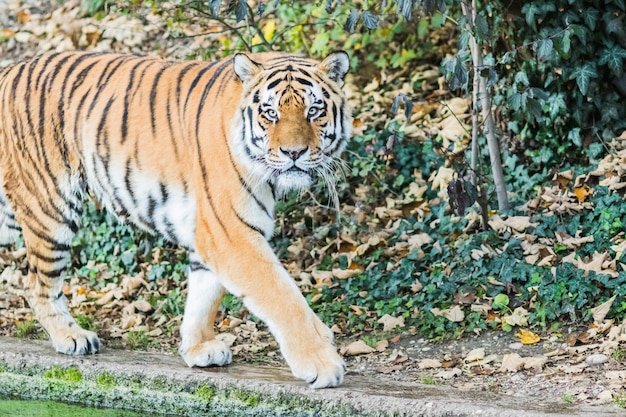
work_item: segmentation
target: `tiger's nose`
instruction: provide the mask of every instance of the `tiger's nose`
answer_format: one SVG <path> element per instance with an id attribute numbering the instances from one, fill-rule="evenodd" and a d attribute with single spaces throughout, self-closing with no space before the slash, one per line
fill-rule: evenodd
<path id="1" fill-rule="evenodd" d="M 297 147 L 283 148 L 281 146 L 280 151 L 294 161 L 298 160 L 305 152 L 309 149 L 308 146 L 301 146 Z"/>

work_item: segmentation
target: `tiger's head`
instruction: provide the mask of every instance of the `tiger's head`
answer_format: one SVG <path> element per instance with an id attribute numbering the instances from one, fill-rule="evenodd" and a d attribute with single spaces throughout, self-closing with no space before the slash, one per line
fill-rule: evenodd
<path id="1" fill-rule="evenodd" d="M 256 62 L 245 54 L 237 54 L 234 58 L 234 71 L 243 83 L 242 97 L 239 109 L 240 115 L 234 134 L 239 158 L 247 167 L 254 181 L 270 182 L 280 196 L 291 190 L 301 190 L 311 185 L 316 174 L 323 177 L 330 189 L 334 187 L 333 174 L 340 162 L 338 158 L 350 137 L 352 121 L 346 98 L 341 90 L 343 79 L 349 69 L 349 56 L 344 52 L 333 52 L 320 63 L 296 56 L 281 56 L 269 59 L 262 63 Z"/>

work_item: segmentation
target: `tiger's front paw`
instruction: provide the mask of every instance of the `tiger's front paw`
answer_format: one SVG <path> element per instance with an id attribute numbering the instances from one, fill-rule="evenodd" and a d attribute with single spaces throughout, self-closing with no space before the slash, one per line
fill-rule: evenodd
<path id="1" fill-rule="evenodd" d="M 96 354 L 100 349 L 100 342 L 96 333 L 91 331 L 85 330 L 75 325 L 74 326 L 60 329 L 53 332 L 48 331 L 54 347 L 57 352 L 70 355 Z"/>
<path id="2" fill-rule="evenodd" d="M 311 348 L 301 354 L 297 355 L 297 359 L 287 360 L 290 365 L 293 375 L 297 378 L 302 379 L 309 383 L 311 387 L 315 389 L 333 387 L 339 386 L 342 382 L 346 368 L 344 361 L 336 351 L 335 347 L 331 343 L 315 347 L 311 346 Z"/>
<path id="3" fill-rule="evenodd" d="M 207 367 L 212 365 L 219 366 L 230 364 L 232 361 L 232 353 L 226 344 L 219 340 L 212 340 L 203 342 L 190 347 L 188 347 L 182 344 L 178 351 L 189 367 Z"/>
<path id="4" fill-rule="evenodd" d="M 290 338 L 283 350 L 283 355 L 290 366 L 293 374 L 297 378 L 302 379 L 309 383 L 312 388 L 325 388 L 338 386 L 342 383 L 346 367 L 343 360 L 336 350 L 333 344 L 333 336 L 331 331 L 320 321 L 316 318 L 314 321 L 314 331 L 312 334 L 295 337 Z"/>

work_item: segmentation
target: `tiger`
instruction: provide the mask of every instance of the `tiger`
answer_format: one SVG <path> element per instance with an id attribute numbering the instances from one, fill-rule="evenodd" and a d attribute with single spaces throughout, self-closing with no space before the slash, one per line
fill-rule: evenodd
<path id="1" fill-rule="evenodd" d="M 179 354 L 189 367 L 225 366 L 233 360 L 229 347 L 215 336 L 214 321 L 225 292 L 241 298 L 247 309 L 267 325 L 293 375 L 315 388 L 336 387 L 343 382 L 346 366 L 334 345 L 332 331 L 317 317 L 268 242 L 273 233 L 276 204 L 286 193 L 305 190 L 317 181 L 326 182 L 330 189 L 342 160 L 340 156 L 351 137 L 352 115 L 343 87 L 351 62 L 346 51 L 332 52 L 321 61 L 282 52 L 240 53 L 215 61 L 175 61 L 153 56 L 78 51 L 50 53 L 10 65 L 0 72 L 0 244 L 9 244 L 22 235 L 28 263 L 24 284 L 27 301 L 57 352 L 70 355 L 93 354 L 102 348 L 97 333 L 81 328 L 70 314 L 62 288 L 70 259 L 70 243 L 79 229 L 84 199 L 93 197 L 102 207 L 137 227 L 160 236 L 189 250 L 187 295 L 180 332 Z"/>

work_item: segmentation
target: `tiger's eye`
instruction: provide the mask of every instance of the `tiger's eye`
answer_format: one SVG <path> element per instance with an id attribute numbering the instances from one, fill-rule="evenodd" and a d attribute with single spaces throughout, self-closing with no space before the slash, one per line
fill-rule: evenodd
<path id="1" fill-rule="evenodd" d="M 271 119 L 276 119 L 278 115 L 278 113 L 273 109 L 269 109 L 265 111 L 267 117 Z"/>
<path id="2" fill-rule="evenodd" d="M 320 112 L 320 109 L 316 107 L 312 107 L 308 109 L 307 116 L 310 118 L 316 117 Z"/>

